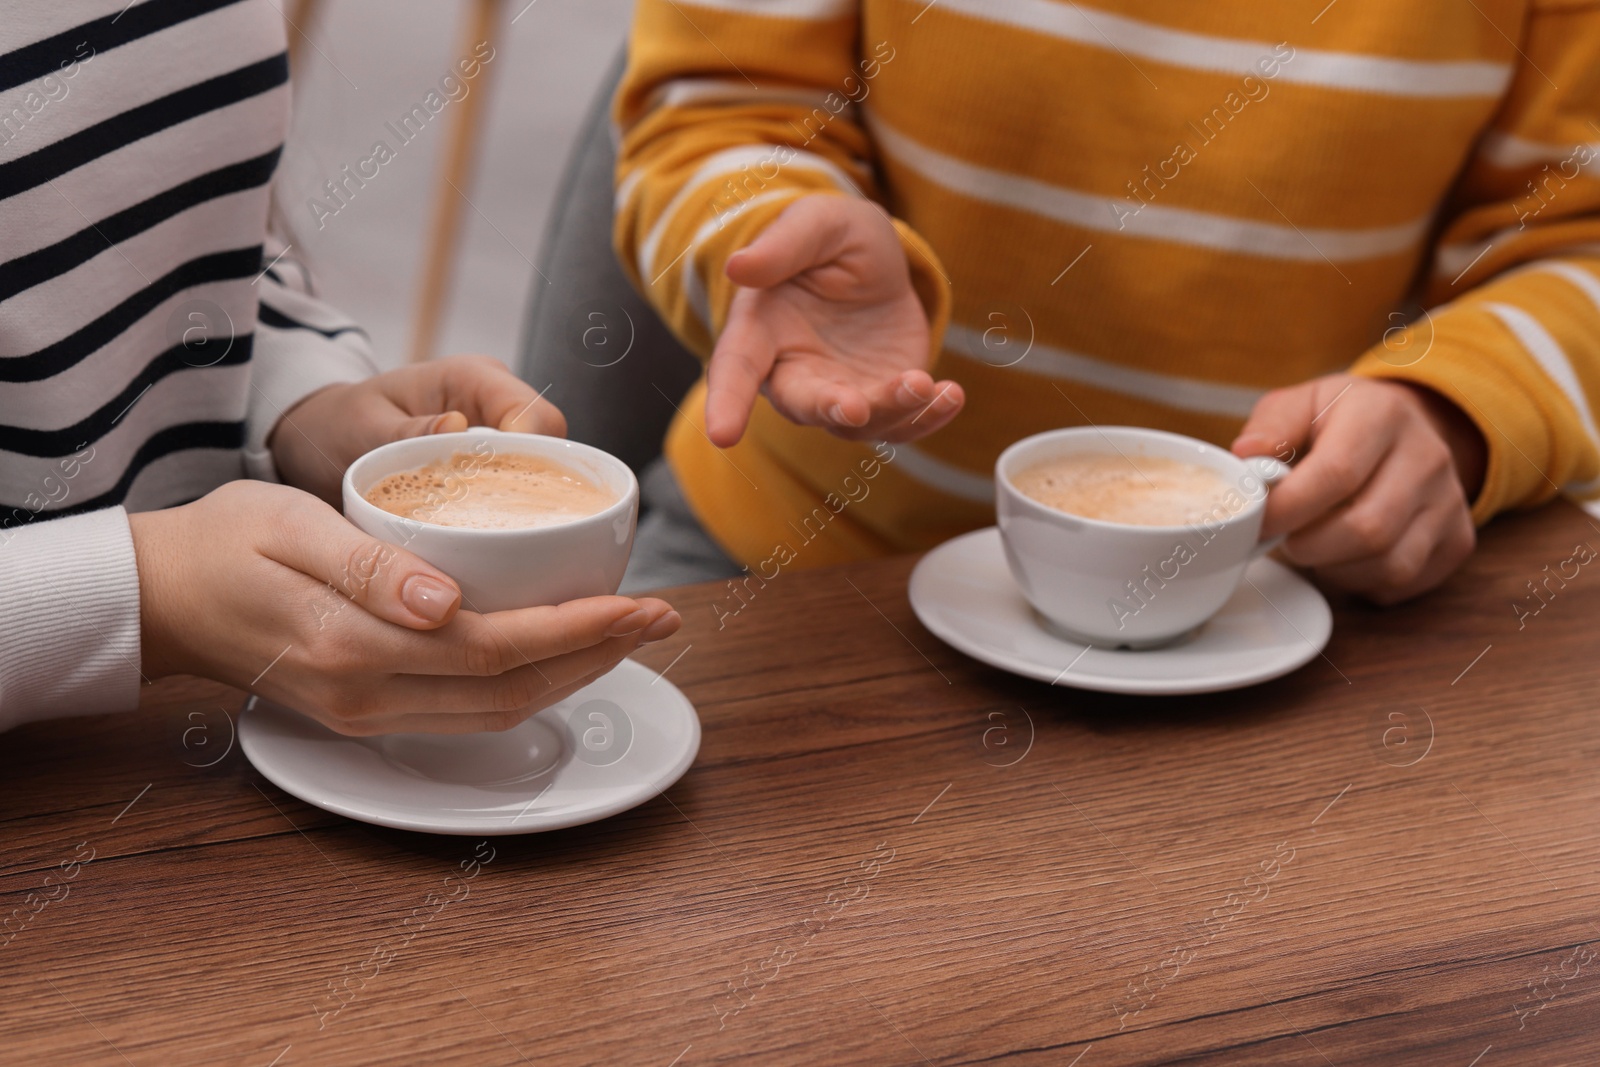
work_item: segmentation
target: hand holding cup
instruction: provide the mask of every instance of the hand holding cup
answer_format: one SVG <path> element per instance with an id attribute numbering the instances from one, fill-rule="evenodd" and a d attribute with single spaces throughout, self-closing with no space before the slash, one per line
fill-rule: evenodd
<path id="1" fill-rule="evenodd" d="M 681 622 L 662 600 L 599 596 L 540 606 L 481 612 L 462 608 L 459 586 L 448 574 L 413 554 L 361 531 L 316 497 L 286 486 L 243 481 L 229 483 L 188 506 L 130 515 L 140 581 L 143 673 L 148 678 L 180 673 L 207 676 L 297 709 L 341 734 L 358 735 L 398 732 L 466 733 L 509 728 L 608 671 L 643 643 L 669 636 Z"/>

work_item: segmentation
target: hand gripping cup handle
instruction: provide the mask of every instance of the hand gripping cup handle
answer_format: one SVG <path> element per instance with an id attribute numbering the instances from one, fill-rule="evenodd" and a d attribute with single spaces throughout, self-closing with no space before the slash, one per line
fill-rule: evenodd
<path id="1" fill-rule="evenodd" d="M 1289 465 L 1275 458 L 1267 456 L 1246 457 L 1243 461 L 1255 476 L 1259 478 L 1266 489 L 1270 489 L 1288 476 L 1292 469 Z M 1249 556 L 1252 560 L 1262 557 L 1282 544 L 1286 537 L 1286 533 L 1259 541 Z"/>

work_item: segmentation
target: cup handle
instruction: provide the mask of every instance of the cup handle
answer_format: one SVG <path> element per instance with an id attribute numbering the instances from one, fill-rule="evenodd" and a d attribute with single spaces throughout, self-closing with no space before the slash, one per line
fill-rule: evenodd
<path id="1" fill-rule="evenodd" d="M 1289 465 L 1275 458 L 1267 456 L 1258 456 L 1245 459 L 1245 463 L 1262 482 L 1265 487 L 1270 488 L 1288 476 L 1292 469 Z M 1259 542 L 1249 555 L 1252 560 L 1259 558 L 1277 548 L 1285 539 L 1286 535 L 1279 535 Z"/>

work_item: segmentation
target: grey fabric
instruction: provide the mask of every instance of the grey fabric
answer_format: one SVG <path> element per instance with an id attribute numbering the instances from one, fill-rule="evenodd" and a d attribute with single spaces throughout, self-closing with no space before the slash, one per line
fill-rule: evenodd
<path id="1" fill-rule="evenodd" d="M 564 174 L 538 261 L 521 353 L 520 375 L 563 410 L 571 438 L 605 449 L 641 473 L 661 453 L 662 441 L 676 404 L 701 373 L 699 361 L 677 341 L 651 307 L 635 291 L 614 257 L 611 245 L 615 156 L 608 107 L 626 63 L 625 53 L 616 59 L 592 105 Z"/>
<path id="2" fill-rule="evenodd" d="M 662 587 L 734 577 L 743 573 L 703 529 L 683 497 L 675 478 L 664 459 L 657 458 L 641 476 L 641 503 L 647 508 L 637 531 L 631 557 L 620 591 L 625 596 Z"/>

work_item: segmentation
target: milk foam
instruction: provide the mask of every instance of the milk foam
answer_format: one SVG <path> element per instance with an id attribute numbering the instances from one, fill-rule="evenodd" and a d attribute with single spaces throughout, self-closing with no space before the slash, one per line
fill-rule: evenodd
<path id="1" fill-rule="evenodd" d="M 1065 456 L 1039 463 L 1018 473 L 1011 482 L 1023 494 L 1047 506 L 1082 517 L 1130 525 L 1163 526 L 1187 525 L 1200 521 L 1220 504 L 1230 484 L 1217 472 L 1200 465 L 1159 457 L 1091 453 Z"/>
<path id="2" fill-rule="evenodd" d="M 490 529 L 530 528 L 555 525 L 598 513 L 616 502 L 618 496 L 567 466 L 539 456 L 512 454 L 482 456 L 461 452 L 449 459 L 391 475 L 378 482 L 365 496 L 369 503 L 401 517 L 448 526 Z"/>

